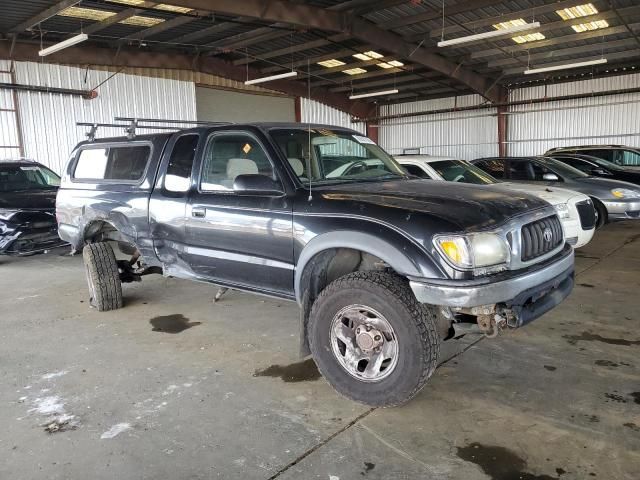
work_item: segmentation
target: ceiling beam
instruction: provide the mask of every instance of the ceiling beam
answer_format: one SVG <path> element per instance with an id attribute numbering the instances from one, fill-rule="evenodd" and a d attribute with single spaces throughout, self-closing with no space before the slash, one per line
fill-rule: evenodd
<path id="1" fill-rule="evenodd" d="M 213 35 L 227 31 L 237 26 L 237 22 L 249 22 L 251 19 L 247 17 L 236 17 L 233 22 L 224 22 L 216 23 L 208 27 L 203 28 L 194 32 L 183 35 L 172 40 L 173 43 L 179 43 L 188 44 L 200 39 Z"/>
<path id="2" fill-rule="evenodd" d="M 123 38 L 121 41 L 125 42 L 129 40 L 141 40 L 160 33 L 191 22 L 199 18 L 195 16 L 178 16 L 173 18 L 172 18 L 153 26 L 147 28 Z"/>
<path id="3" fill-rule="evenodd" d="M 48 62 L 72 65 L 96 65 L 118 67 L 160 68 L 177 69 L 202 72 L 241 82 L 246 80 L 247 68 L 237 66 L 216 57 L 201 57 L 197 59 L 191 55 L 161 52 L 122 48 L 116 56 L 113 49 L 81 45 L 67 48 L 48 57 Z M 314 86 L 311 90 L 311 98 L 357 117 L 365 117 L 374 114 L 374 105 L 368 102 L 348 100 L 348 95 L 332 92 L 327 89 Z M 269 81 L 268 88 L 293 96 L 307 97 L 307 83 L 285 80 Z M 19 61 L 37 61 L 40 47 L 38 43 L 17 42 L 13 52 L 13 59 Z M 0 59 L 9 59 L 11 41 L 0 41 Z M 261 72 L 249 68 L 249 76 L 252 78 L 260 76 Z"/>
<path id="4" fill-rule="evenodd" d="M 272 26 L 258 28 L 216 41 L 202 46 L 204 48 L 214 48 L 213 54 L 217 53 L 220 49 L 227 51 L 235 50 L 241 48 L 257 43 L 290 35 L 293 33 L 293 30 L 286 29 L 287 24 L 277 23 Z"/>
<path id="5" fill-rule="evenodd" d="M 431 20 L 442 18 L 443 14 L 442 10 L 428 7 L 427 12 L 409 16 L 404 16 L 399 18 L 384 22 L 383 26 L 387 29 L 391 30 L 402 27 Z M 475 0 L 473 1 L 463 2 L 444 8 L 444 13 L 445 17 L 454 15 L 501 3 L 503 3 L 503 0 Z"/>
<path id="6" fill-rule="evenodd" d="M 401 85 L 404 83 L 414 81 L 423 78 L 425 74 L 421 75 L 412 73 L 393 78 L 389 78 L 367 82 L 360 83 L 356 84 L 359 88 L 364 88 L 383 87 L 391 85 Z M 330 88 L 330 91 L 335 92 L 346 92 L 351 90 L 353 88 L 350 86 L 341 86 L 337 87 Z"/>
<path id="7" fill-rule="evenodd" d="M 79 3 L 81 0 L 63 0 L 24 21 L 10 29 L 10 32 L 17 33 L 21 33 L 32 28 L 34 26 L 56 15 L 67 8 Z"/>
<path id="8" fill-rule="evenodd" d="M 500 101 L 503 96 L 502 88 L 489 79 L 450 61 L 444 57 L 407 42 L 400 36 L 384 29 L 360 17 L 284 0 L 272 0 L 266 2 L 258 0 L 172 0 L 172 4 L 199 10 L 206 10 L 228 14 L 248 16 L 268 21 L 287 23 L 315 29 L 344 33 L 397 55 L 402 58 L 411 60 L 456 80 L 492 101 Z"/>

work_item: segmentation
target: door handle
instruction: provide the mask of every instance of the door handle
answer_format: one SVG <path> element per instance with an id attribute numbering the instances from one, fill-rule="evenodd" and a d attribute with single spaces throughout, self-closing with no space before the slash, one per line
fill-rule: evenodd
<path id="1" fill-rule="evenodd" d="M 195 217 L 200 218 L 204 218 L 206 215 L 206 208 L 202 207 L 195 207 L 193 208 L 192 209 L 192 216 Z"/>

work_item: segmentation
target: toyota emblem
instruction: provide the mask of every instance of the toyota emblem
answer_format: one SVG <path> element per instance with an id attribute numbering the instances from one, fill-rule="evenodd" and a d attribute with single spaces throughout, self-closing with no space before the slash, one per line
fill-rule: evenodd
<path id="1" fill-rule="evenodd" d="M 551 242 L 553 237 L 553 233 L 551 229 L 549 228 L 545 228 L 543 232 L 543 237 L 546 242 Z"/>

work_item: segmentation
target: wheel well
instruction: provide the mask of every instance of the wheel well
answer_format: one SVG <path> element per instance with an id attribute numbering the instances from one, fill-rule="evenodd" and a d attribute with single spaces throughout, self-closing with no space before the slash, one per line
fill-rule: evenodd
<path id="1" fill-rule="evenodd" d="M 120 251 L 128 255 L 134 255 L 138 250 L 136 246 L 125 240 L 119 231 L 111 223 L 104 221 L 94 221 L 86 227 L 84 238 L 85 243 L 109 242 L 107 241 L 117 242 Z"/>
<path id="2" fill-rule="evenodd" d="M 393 271 L 392 267 L 378 257 L 361 250 L 349 248 L 331 248 L 318 253 L 307 262 L 302 273 L 299 287 L 301 294 L 302 301 L 300 317 L 301 325 L 300 350 L 303 357 L 310 354 L 307 337 L 307 324 L 312 305 L 321 292 L 333 281 L 352 272 L 361 271 Z"/>
<path id="3" fill-rule="evenodd" d="M 599 199 L 594 197 L 590 197 L 594 205 L 594 207 L 598 213 L 599 218 L 597 220 L 596 229 L 598 229 L 605 225 L 608 221 L 608 214 L 607 210 L 605 206 Z"/>

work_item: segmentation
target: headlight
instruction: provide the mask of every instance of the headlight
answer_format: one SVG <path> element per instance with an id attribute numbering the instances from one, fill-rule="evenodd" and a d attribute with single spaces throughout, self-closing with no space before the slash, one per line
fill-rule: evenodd
<path id="1" fill-rule="evenodd" d="M 619 189 L 615 189 L 611 190 L 611 192 L 615 198 L 640 198 L 640 192 L 638 191 L 622 188 L 617 188 Z"/>
<path id="2" fill-rule="evenodd" d="M 570 217 L 570 213 L 568 205 L 566 203 L 562 203 L 554 206 L 555 209 L 560 219 L 565 219 Z"/>
<path id="3" fill-rule="evenodd" d="M 492 266 L 504 264 L 508 262 L 510 252 L 507 244 L 501 237 L 494 233 L 475 233 L 477 234 L 459 235 L 451 235 L 435 236 L 434 242 L 441 255 L 455 266 L 464 269 L 468 269 Z"/>
<path id="4" fill-rule="evenodd" d="M 5 220 L 10 220 L 13 215 L 19 212 L 17 211 L 19 210 L 5 209 L 0 209 L 0 219 Z"/>

